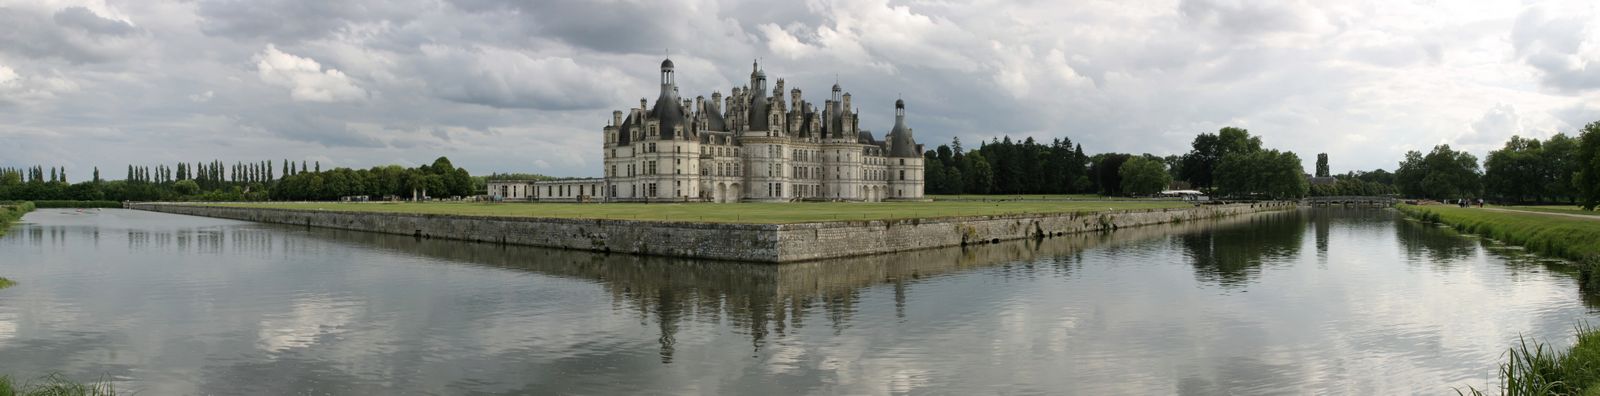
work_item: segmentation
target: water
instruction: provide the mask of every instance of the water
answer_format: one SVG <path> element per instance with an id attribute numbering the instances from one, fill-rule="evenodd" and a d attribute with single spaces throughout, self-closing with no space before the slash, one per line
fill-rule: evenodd
<path id="1" fill-rule="evenodd" d="M 58 372 L 80 379 L 104 378 L 139 394 L 601 394 L 646 393 L 789 394 L 793 393 L 1324 394 L 1450 393 L 1452 387 L 1491 385 L 1502 353 L 1522 335 L 1569 344 L 1573 325 L 1596 316 L 1570 267 L 1374 209 L 1315 209 L 986 246 L 793 265 L 753 265 L 510 247 L 130 211 L 42 209 L 0 238 L 0 274 L 21 282 L 0 292 L 0 372 L 23 378 Z"/>

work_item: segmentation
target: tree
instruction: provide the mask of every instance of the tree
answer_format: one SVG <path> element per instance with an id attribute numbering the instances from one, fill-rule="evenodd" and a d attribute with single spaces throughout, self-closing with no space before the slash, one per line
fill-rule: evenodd
<path id="1" fill-rule="evenodd" d="M 172 184 L 173 191 L 181 195 L 187 196 L 194 195 L 200 192 L 200 187 L 194 180 L 180 180 Z"/>
<path id="2" fill-rule="evenodd" d="M 1600 204 L 1600 120 L 1586 125 L 1580 135 L 1576 158 L 1575 186 L 1578 191 L 1582 207 L 1587 210 L 1595 210 Z"/>
<path id="3" fill-rule="evenodd" d="M 1122 165 L 1133 156 L 1129 154 L 1119 153 L 1104 153 L 1098 154 L 1091 158 L 1091 164 L 1088 172 L 1092 175 L 1091 179 L 1099 189 L 1099 194 L 1107 196 L 1114 196 L 1123 194 L 1121 176 L 1119 171 Z"/>
<path id="4" fill-rule="evenodd" d="M 1327 177 L 1331 176 L 1328 160 L 1328 155 L 1325 153 L 1319 153 L 1317 156 L 1315 176 L 1320 177 Z"/>
<path id="5" fill-rule="evenodd" d="M 1526 139 L 1519 136 L 1512 136 L 1501 150 L 1491 151 L 1484 162 L 1484 171 L 1483 183 L 1487 194 L 1510 201 L 1525 202 L 1530 197 L 1535 201 L 1542 201 L 1542 197 L 1547 195 L 1546 187 L 1550 184 L 1545 179 L 1552 176 L 1546 169 L 1542 145 L 1538 139 Z"/>
<path id="6" fill-rule="evenodd" d="M 1439 145 L 1426 155 L 1413 151 L 1408 152 L 1395 173 L 1397 187 L 1407 196 L 1437 199 L 1449 199 L 1470 198 L 1478 195 L 1481 189 L 1481 175 L 1476 157 L 1463 151 L 1454 151 L 1447 145 Z"/>
<path id="7" fill-rule="evenodd" d="M 981 152 L 971 152 L 965 156 L 965 160 L 968 164 L 967 168 L 971 170 L 967 175 L 966 186 L 966 191 L 970 193 L 981 194 L 985 194 L 990 193 L 994 176 L 992 169 L 988 161 Z"/>
<path id="8" fill-rule="evenodd" d="M 1216 190 L 1224 195 L 1233 196 L 1262 196 L 1278 199 L 1298 198 L 1309 194 L 1309 189 L 1299 157 L 1291 152 L 1281 152 L 1277 150 L 1260 150 L 1246 153 L 1233 153 L 1226 156 L 1216 169 Z"/>
<path id="9" fill-rule="evenodd" d="M 1572 204 L 1577 198 L 1577 189 L 1574 176 L 1578 171 L 1577 153 L 1579 144 L 1578 140 L 1565 134 L 1558 133 L 1545 141 L 1542 147 L 1542 162 L 1546 173 L 1541 179 L 1546 183 L 1543 189 L 1546 193 L 1551 195 L 1551 200 L 1562 200 Z"/>
<path id="10" fill-rule="evenodd" d="M 1153 159 L 1145 157 L 1132 157 L 1122 164 L 1118 172 L 1121 179 L 1121 189 L 1124 193 L 1136 195 L 1153 195 L 1167 188 L 1171 181 L 1171 177 L 1163 161 Z"/>
<path id="11" fill-rule="evenodd" d="M 1233 127 L 1224 127 L 1216 134 L 1201 133 L 1191 142 L 1192 149 L 1185 157 L 1182 169 L 1184 173 L 1183 178 L 1197 188 L 1209 188 L 1213 186 L 1216 167 L 1226 155 L 1234 153 L 1247 153 L 1261 150 L 1262 144 L 1259 137 L 1250 136 L 1247 130 Z"/>

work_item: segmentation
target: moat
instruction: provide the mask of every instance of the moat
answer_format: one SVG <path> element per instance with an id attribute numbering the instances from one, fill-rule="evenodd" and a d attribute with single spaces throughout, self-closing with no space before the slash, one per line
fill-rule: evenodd
<path id="1" fill-rule="evenodd" d="M 780 393 L 1356 394 L 1447 393 L 1454 387 L 1492 385 L 1504 351 L 1522 335 L 1566 345 L 1575 324 L 1596 318 L 1595 300 L 1567 266 L 1376 209 L 1305 209 L 986 245 L 794 264 L 743 264 L 485 244 L 123 210 L 40 209 L 0 238 L 0 275 L 20 282 L 0 292 L 0 374 L 31 378 L 56 371 L 79 379 L 115 379 L 119 389 L 147 394 Z"/>

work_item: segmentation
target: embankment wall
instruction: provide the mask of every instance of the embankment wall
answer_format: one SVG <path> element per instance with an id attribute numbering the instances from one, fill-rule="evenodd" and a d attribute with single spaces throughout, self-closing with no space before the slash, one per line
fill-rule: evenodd
<path id="1" fill-rule="evenodd" d="M 893 220 L 842 221 L 773 225 L 585 219 L 569 219 L 323 211 L 265 208 L 247 208 L 175 203 L 131 203 L 131 209 L 249 221 L 408 235 L 424 238 L 439 238 L 607 252 L 755 262 L 792 262 L 887 253 L 1028 238 L 1043 238 L 1061 235 L 1237 215 L 1265 211 L 1295 209 L 1295 203 L 1270 203 L 1211 205 L 1190 208 L 1081 213 L 980 216 Z"/>

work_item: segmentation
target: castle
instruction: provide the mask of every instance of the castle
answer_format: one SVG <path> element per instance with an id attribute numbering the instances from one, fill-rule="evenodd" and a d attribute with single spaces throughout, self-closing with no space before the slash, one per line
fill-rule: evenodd
<path id="1" fill-rule="evenodd" d="M 604 178 L 557 181 L 491 180 L 488 193 L 500 200 L 634 202 L 640 201 L 783 202 L 807 200 L 863 201 L 867 202 L 924 200 L 922 147 L 915 142 L 912 129 L 906 125 L 904 100 L 895 101 L 895 124 L 882 141 L 860 128 L 850 95 L 834 84 L 830 98 L 820 107 L 803 99 L 801 89 L 794 88 L 785 93 L 785 81 L 779 78 L 769 91 L 767 77 L 758 64 L 753 65 L 749 86 L 735 87 L 725 98 L 720 91 L 691 100 L 679 97 L 673 61 L 665 59 L 660 66 L 660 93 L 652 107 L 642 98 L 637 108 L 615 112 L 603 131 Z"/>

